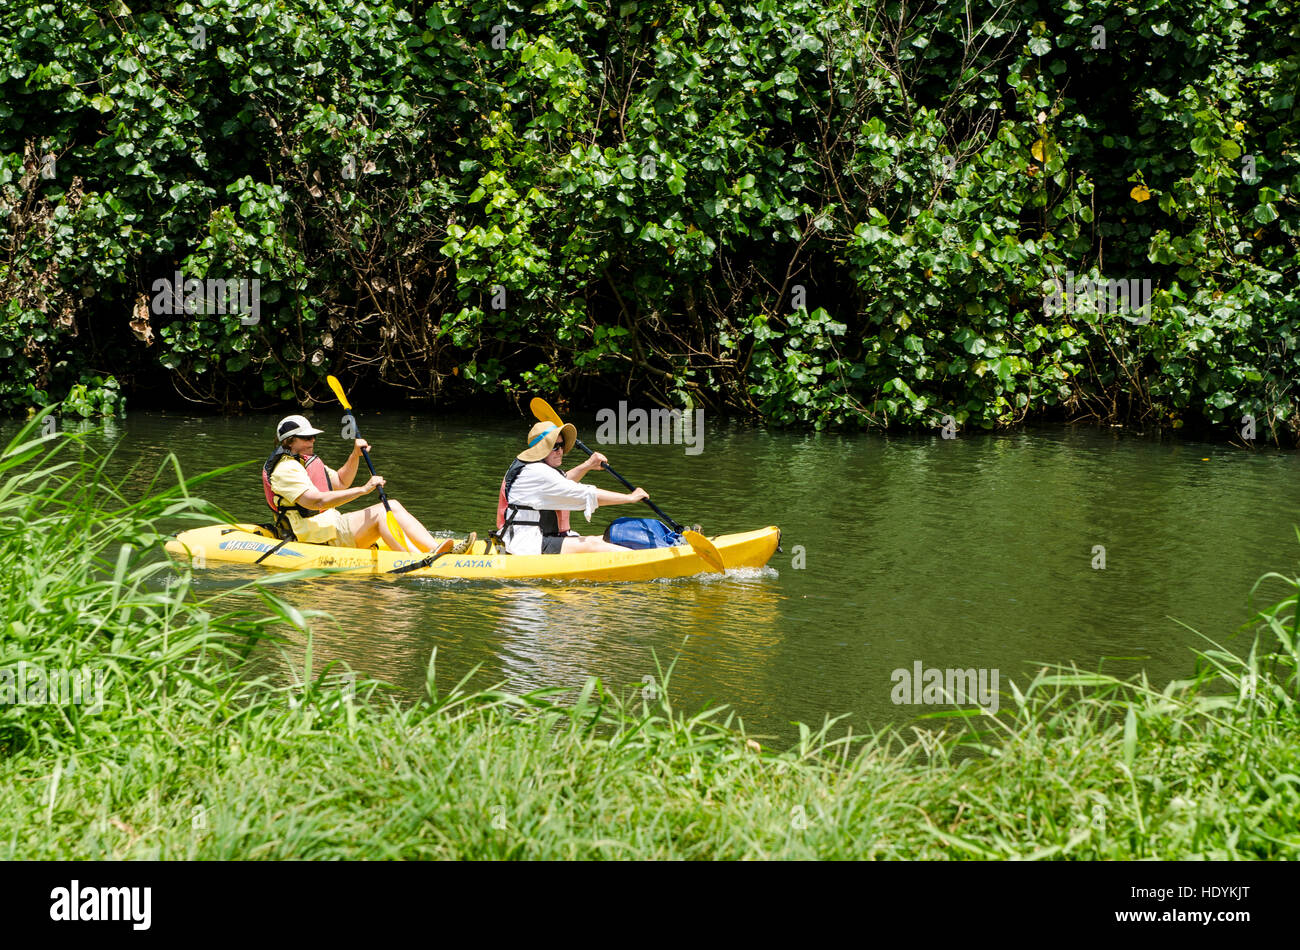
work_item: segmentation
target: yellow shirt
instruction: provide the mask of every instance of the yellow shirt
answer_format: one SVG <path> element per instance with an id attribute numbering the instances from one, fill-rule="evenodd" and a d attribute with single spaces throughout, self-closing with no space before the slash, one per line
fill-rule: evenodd
<path id="1" fill-rule="evenodd" d="M 290 526 L 298 540 L 307 543 L 327 543 L 344 546 L 354 546 L 354 539 L 346 517 L 334 507 L 322 511 L 310 517 L 305 517 L 293 510 L 286 512 Z M 287 462 L 283 461 L 276 466 L 270 478 L 273 493 L 283 502 L 295 504 L 302 493 L 315 488 L 304 465 L 291 458 Z M 338 473 L 327 468 L 333 485 L 338 486 Z"/>

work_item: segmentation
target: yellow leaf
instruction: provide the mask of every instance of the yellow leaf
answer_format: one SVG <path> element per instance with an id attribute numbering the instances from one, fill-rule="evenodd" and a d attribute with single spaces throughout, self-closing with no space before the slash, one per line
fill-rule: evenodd
<path id="1" fill-rule="evenodd" d="M 1041 163 L 1045 163 L 1045 141 L 1041 139 L 1034 143 L 1031 149 L 1031 153 L 1035 159 Z"/>
<path id="2" fill-rule="evenodd" d="M 1152 196 L 1150 192 L 1145 186 L 1138 184 L 1131 190 L 1130 195 L 1135 202 L 1143 202 L 1147 200 Z"/>

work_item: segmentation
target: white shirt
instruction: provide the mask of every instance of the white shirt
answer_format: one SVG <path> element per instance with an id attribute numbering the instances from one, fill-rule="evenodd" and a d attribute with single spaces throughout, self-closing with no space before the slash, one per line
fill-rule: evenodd
<path id="1" fill-rule="evenodd" d="M 548 464 L 542 462 L 525 465 L 516 477 L 507 498 L 507 503 L 526 505 L 537 510 L 582 510 L 588 522 L 598 506 L 595 487 L 570 480 Z M 526 510 L 516 512 L 517 519 L 514 525 L 503 534 L 507 553 L 519 555 L 537 555 L 542 553 L 542 533 L 536 521 L 538 514 Z"/>

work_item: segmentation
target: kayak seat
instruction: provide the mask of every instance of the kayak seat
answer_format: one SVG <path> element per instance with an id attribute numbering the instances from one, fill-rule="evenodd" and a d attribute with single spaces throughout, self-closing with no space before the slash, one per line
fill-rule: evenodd
<path id="1" fill-rule="evenodd" d="M 259 530 L 271 537 L 284 541 L 297 541 L 296 537 L 289 524 L 287 515 L 282 513 L 273 524 L 263 523 L 258 525 Z"/>

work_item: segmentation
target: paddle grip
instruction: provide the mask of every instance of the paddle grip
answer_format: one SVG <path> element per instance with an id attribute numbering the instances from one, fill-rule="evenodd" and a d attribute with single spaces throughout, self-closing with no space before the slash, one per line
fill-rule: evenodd
<path id="1" fill-rule="evenodd" d="M 680 533 L 683 529 L 682 525 L 676 522 L 668 516 L 647 497 L 643 501 L 663 520 L 676 532 Z M 634 486 L 619 474 L 607 463 L 602 463 L 602 468 L 607 471 L 630 490 L 635 490 Z M 575 440 L 575 444 L 590 456 L 594 454 L 591 449 L 580 440 Z"/>

